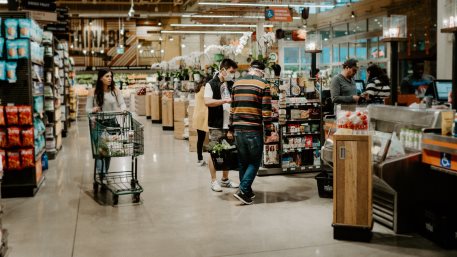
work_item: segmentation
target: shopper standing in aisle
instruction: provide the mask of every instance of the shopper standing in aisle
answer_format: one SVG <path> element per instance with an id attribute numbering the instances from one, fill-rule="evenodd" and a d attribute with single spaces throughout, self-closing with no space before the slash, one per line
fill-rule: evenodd
<path id="1" fill-rule="evenodd" d="M 434 77 L 428 74 L 424 74 L 424 63 L 414 62 L 412 65 L 412 74 L 405 77 L 402 81 L 400 86 L 402 94 L 416 94 L 417 98 L 422 98 L 426 96 L 433 95 L 433 89 L 432 85 L 433 83 Z"/>
<path id="2" fill-rule="evenodd" d="M 236 71 L 238 66 L 232 59 L 224 59 L 220 65 L 220 71 L 205 85 L 204 94 L 205 103 L 208 108 L 208 119 L 209 133 L 210 147 L 226 138 L 228 127 L 230 111 L 230 103 L 231 101 L 229 89 L 227 82 L 233 80 Z M 218 192 L 223 192 L 221 187 L 238 188 L 238 184 L 232 181 L 228 178 L 229 170 L 224 170 L 220 183 L 217 181 L 215 168 L 211 158 L 209 158 L 209 168 L 211 176 L 211 190 Z"/>
<path id="3" fill-rule="evenodd" d="M 361 95 L 367 99 L 367 103 L 377 103 L 384 104 L 384 99 L 390 96 L 390 82 L 387 76 L 379 66 L 375 64 L 371 64 L 367 69 L 367 73 L 368 77 L 366 91 Z"/>
<path id="4" fill-rule="evenodd" d="M 122 111 L 126 111 L 127 109 L 121 91 L 115 87 L 112 70 L 107 69 L 102 69 L 98 71 L 98 76 L 95 89 L 91 89 L 88 94 L 86 105 L 86 112 L 89 113 L 99 112 Z M 106 173 L 109 168 L 110 162 L 110 158 L 105 158 L 101 159 L 96 159 L 96 168 L 98 173 Z M 116 126 L 117 122 L 116 120 L 106 120 L 102 122 L 108 126 Z M 98 138 L 101 135 L 92 135 Z"/>
<path id="5" fill-rule="evenodd" d="M 197 130 L 197 139 L 198 137 L 197 146 L 197 155 L 198 159 L 197 163 L 200 167 L 206 165 L 206 163 L 203 159 L 203 146 L 206 134 L 209 130 L 208 125 L 208 108 L 205 104 L 204 95 L 205 90 L 205 86 L 203 83 L 199 83 L 196 89 L 195 102 L 195 106 L 193 116 L 193 125 L 192 123 L 193 128 Z"/>
<path id="6" fill-rule="evenodd" d="M 348 59 L 343 64 L 343 68 L 342 72 L 334 77 L 333 78 L 330 86 L 331 96 L 333 103 L 345 103 L 349 104 L 353 103 L 357 103 L 360 97 L 357 94 L 355 82 L 353 78 L 357 72 L 358 68 L 357 63 L 359 62 L 354 59 Z"/>
<path id="7" fill-rule="evenodd" d="M 251 65 L 248 75 L 236 81 L 233 87 L 230 117 L 230 129 L 228 135 L 229 140 L 234 136 L 238 151 L 239 157 L 239 168 L 240 184 L 238 192 L 233 196 L 245 204 L 252 204 L 252 199 L 255 195 L 252 189 L 252 185 L 256 176 L 261 163 L 264 143 L 263 136 L 263 130 L 265 129 L 266 135 L 269 135 L 271 130 L 271 109 L 272 111 L 270 89 L 268 82 L 263 79 L 265 66 L 261 61 L 253 61 Z"/>

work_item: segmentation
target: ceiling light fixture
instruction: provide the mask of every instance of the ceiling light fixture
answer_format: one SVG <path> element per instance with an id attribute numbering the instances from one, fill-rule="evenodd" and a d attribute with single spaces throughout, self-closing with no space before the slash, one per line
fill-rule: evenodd
<path id="1" fill-rule="evenodd" d="M 138 49 L 142 47 L 142 44 L 140 42 L 137 46 Z"/>
<path id="2" fill-rule="evenodd" d="M 265 18 L 265 16 L 255 15 L 242 16 L 238 15 L 214 15 L 196 14 L 182 14 L 181 17 L 186 18 L 232 18 L 251 19 L 260 19 L 264 20 Z M 302 18 L 300 17 L 293 17 L 294 20 L 299 20 Z"/>
<path id="3" fill-rule="evenodd" d="M 170 36 L 169 39 L 169 41 L 173 41 L 174 39 L 174 38 Z"/>
<path id="4" fill-rule="evenodd" d="M 255 28 L 258 26 L 254 24 L 172 24 L 169 26 L 174 27 L 218 27 L 237 28 Z M 271 28 L 274 26 L 271 24 L 264 24 L 263 26 L 267 28 Z"/>
<path id="5" fill-rule="evenodd" d="M 216 6 L 225 6 L 246 7 L 304 7 L 325 8 L 333 8 L 336 6 L 333 4 L 315 4 L 311 3 L 295 4 L 284 4 L 264 3 L 234 3 L 214 2 L 200 2 L 197 4 L 201 5 Z"/>
<path id="6" fill-rule="evenodd" d="M 153 49 L 151 49 L 150 52 L 152 54 L 154 54 L 155 50 Z"/>
<path id="7" fill-rule="evenodd" d="M 160 32 L 163 34 L 237 34 L 252 33 L 249 31 L 192 31 L 174 30 L 164 30 Z"/>
<path id="8" fill-rule="evenodd" d="M 134 4 L 133 0 L 131 0 L 131 7 L 128 13 L 128 17 L 133 17 L 135 13 L 134 6 Z"/>
<path id="9" fill-rule="evenodd" d="M 162 26 L 162 24 L 159 20 L 158 25 L 158 26 Z"/>

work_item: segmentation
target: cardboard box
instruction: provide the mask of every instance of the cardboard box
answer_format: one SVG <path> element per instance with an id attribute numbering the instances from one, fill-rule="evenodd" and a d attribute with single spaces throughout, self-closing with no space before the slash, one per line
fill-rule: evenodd
<path id="1" fill-rule="evenodd" d="M 192 152 L 196 152 L 197 150 L 197 140 L 198 140 L 197 136 L 190 136 L 189 134 L 189 151 Z"/>
<path id="2" fill-rule="evenodd" d="M 145 116 L 146 114 L 146 106 L 145 108 L 146 102 L 146 96 L 144 95 L 136 95 L 135 98 L 135 112 L 140 116 Z"/>
<path id="3" fill-rule="evenodd" d="M 151 116 L 151 120 L 156 121 L 160 121 L 162 118 L 162 96 L 158 93 L 152 93 L 151 96 L 150 106 L 151 110 L 150 109 Z"/>
<path id="4" fill-rule="evenodd" d="M 162 125 L 166 127 L 173 127 L 173 98 L 172 98 L 164 96 L 162 98 Z"/>
<path id="5" fill-rule="evenodd" d="M 187 113 L 188 101 L 174 101 L 174 121 L 182 121 L 187 117 Z"/>
<path id="6" fill-rule="evenodd" d="M 196 152 L 197 150 L 197 146 L 198 138 L 195 134 L 195 136 L 189 135 L 189 152 Z M 203 145 L 203 151 L 205 152 L 208 146 L 209 142 L 209 135 L 207 132 L 206 137 Z"/>
<path id="7" fill-rule="evenodd" d="M 152 93 L 147 93 L 145 99 L 145 113 L 148 118 L 150 118 L 151 114 L 151 101 Z"/>
<path id="8" fill-rule="evenodd" d="M 184 137 L 184 133 L 185 127 L 183 122 L 174 122 L 174 137 L 175 139 L 179 139 L 181 140 L 185 139 Z"/>

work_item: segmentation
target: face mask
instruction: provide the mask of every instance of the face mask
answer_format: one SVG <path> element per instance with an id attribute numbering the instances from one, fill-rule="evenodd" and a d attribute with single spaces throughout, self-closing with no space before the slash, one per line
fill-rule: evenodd
<path id="1" fill-rule="evenodd" d="M 234 74 L 230 73 L 226 71 L 225 70 L 226 74 L 224 77 L 223 75 L 224 81 L 232 81 L 234 77 Z"/>

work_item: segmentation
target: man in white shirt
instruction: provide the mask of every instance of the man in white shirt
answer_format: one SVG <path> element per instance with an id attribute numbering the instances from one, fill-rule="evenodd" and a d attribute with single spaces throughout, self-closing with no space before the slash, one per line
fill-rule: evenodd
<path id="1" fill-rule="evenodd" d="M 239 66 L 231 59 L 224 59 L 220 65 L 220 70 L 205 86 L 204 99 L 205 97 L 205 103 L 208 108 L 208 121 L 209 131 L 210 147 L 221 141 L 221 140 L 225 138 L 228 130 L 231 98 L 227 82 L 233 80 L 234 74 Z M 229 171 L 224 169 L 222 178 L 220 182 L 217 181 L 215 168 L 211 158 L 209 160 L 209 168 L 211 176 L 211 190 L 218 192 L 222 192 L 221 186 L 231 188 L 238 188 L 238 184 L 232 181 L 228 177 Z"/>

